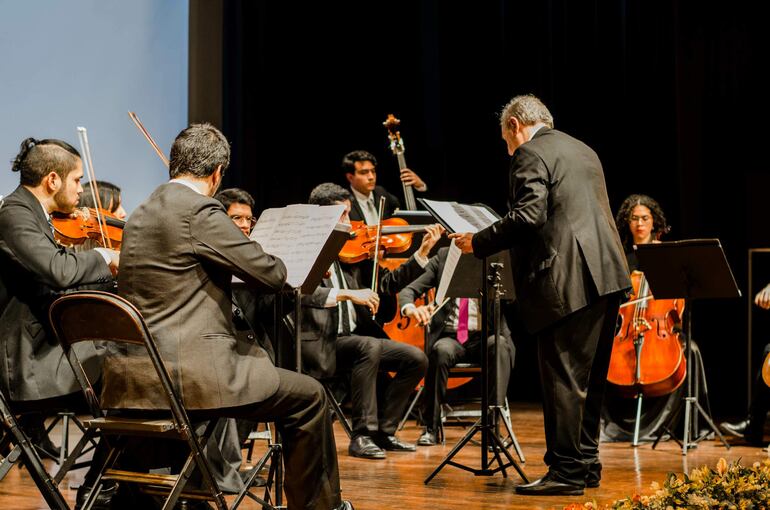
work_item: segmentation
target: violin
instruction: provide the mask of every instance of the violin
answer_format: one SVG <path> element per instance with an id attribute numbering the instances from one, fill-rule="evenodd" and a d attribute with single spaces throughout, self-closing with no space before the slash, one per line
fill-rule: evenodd
<path id="1" fill-rule="evenodd" d="M 350 239 L 344 245 L 339 254 L 340 261 L 345 263 L 352 264 L 367 260 L 374 256 L 374 250 L 377 243 L 377 225 L 367 225 L 362 221 L 351 221 Z M 384 254 L 396 254 L 405 252 L 410 248 L 412 240 L 412 233 L 425 231 L 425 226 L 409 225 L 406 220 L 399 218 L 392 218 L 381 221 L 380 242 L 380 258 Z"/>
<path id="2" fill-rule="evenodd" d="M 89 215 L 86 219 L 83 215 L 73 215 L 63 216 L 54 214 L 52 218 L 55 239 L 62 245 L 69 246 L 79 245 L 90 239 L 96 241 L 101 247 L 107 247 L 103 235 L 109 240 L 113 249 L 119 249 L 122 242 L 122 237 L 125 221 L 118 219 L 110 212 L 102 209 L 98 216 L 95 209 L 88 208 Z M 98 220 L 101 215 L 102 221 Z"/>
<path id="3" fill-rule="evenodd" d="M 631 276 L 633 289 L 632 298 L 619 309 L 620 326 L 614 340 L 607 379 L 623 396 L 632 397 L 640 395 L 647 397 L 655 397 L 669 394 L 681 385 L 686 375 L 686 362 L 679 338 L 681 319 L 684 308 L 684 299 L 654 299 L 644 274 L 639 271 L 634 271 Z"/>
<path id="4" fill-rule="evenodd" d="M 763 363 L 762 368 L 762 378 L 766 385 L 770 387 L 770 352 L 766 357 Z"/>

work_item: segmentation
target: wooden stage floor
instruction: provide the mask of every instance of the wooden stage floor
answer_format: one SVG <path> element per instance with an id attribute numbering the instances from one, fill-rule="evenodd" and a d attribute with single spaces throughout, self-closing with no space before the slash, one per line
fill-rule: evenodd
<path id="1" fill-rule="evenodd" d="M 674 441 L 662 443 L 653 451 L 649 443 L 633 449 L 628 443 L 601 444 L 601 457 L 604 467 L 601 488 L 587 489 L 584 497 L 527 497 L 514 495 L 513 487 L 521 481 L 515 471 L 509 470 L 507 479 L 500 474 L 489 477 L 479 477 L 450 466 L 445 467 L 428 486 L 422 481 L 440 462 L 463 433 L 463 428 L 458 426 L 447 427 L 447 446 L 420 448 L 415 453 L 390 453 L 386 460 L 375 461 L 353 458 L 347 455 L 348 440 L 339 425 L 335 423 L 343 497 L 352 501 L 357 510 L 422 508 L 463 509 L 561 509 L 567 504 L 594 500 L 602 504 L 639 492 L 649 493 L 650 482 L 662 482 L 668 472 L 684 472 L 705 464 L 714 467 L 721 456 L 732 462 L 740 458 L 745 466 L 768 457 L 767 451 L 756 447 L 741 446 L 737 441 L 729 451 L 716 441 L 703 441 L 684 458 Z M 545 448 L 540 407 L 534 404 L 512 406 L 514 429 L 527 461 L 522 466 L 528 477 L 535 480 L 546 470 L 542 460 Z M 14 468 L 0 484 L 0 509 L 30 510 L 47 508 L 26 471 Z M 83 470 L 68 475 L 60 487 L 74 507 L 75 489 L 68 488 L 79 484 L 83 474 Z M 477 466 L 480 458 L 479 446 L 468 445 L 456 456 L 459 462 Z M 411 422 L 399 435 L 405 440 L 415 441 L 421 431 Z M 246 502 L 241 508 L 260 508 L 254 502 Z M 55 432 L 51 437 L 57 443 L 59 435 Z"/>

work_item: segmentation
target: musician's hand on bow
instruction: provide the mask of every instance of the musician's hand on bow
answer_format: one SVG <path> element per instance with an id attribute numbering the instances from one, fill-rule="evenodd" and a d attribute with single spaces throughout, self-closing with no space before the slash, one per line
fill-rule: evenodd
<path id="1" fill-rule="evenodd" d="M 405 316 L 415 319 L 421 327 L 429 324 L 431 319 L 432 314 L 435 308 L 435 304 L 423 305 L 418 307 L 412 304 L 405 306 L 403 312 Z"/>
<path id="2" fill-rule="evenodd" d="M 421 244 L 418 250 L 421 256 L 428 258 L 430 252 L 445 231 L 444 227 L 438 224 L 434 224 L 426 227 L 426 230 L 423 236 Z"/>
<path id="3" fill-rule="evenodd" d="M 400 177 L 402 182 L 407 185 L 413 186 L 419 190 L 423 190 L 427 188 L 425 182 L 414 172 L 408 168 L 403 168 L 400 172 Z"/>
<path id="4" fill-rule="evenodd" d="M 761 308 L 766 309 L 770 309 L 770 283 L 759 292 L 757 293 L 754 299 L 754 303 Z"/>
<path id="5" fill-rule="evenodd" d="M 98 248 L 101 252 L 106 254 L 110 257 L 109 267 L 113 275 L 116 276 L 118 272 L 119 262 L 119 252 L 115 250 L 106 248 Z"/>
<path id="6" fill-rule="evenodd" d="M 91 215 L 90 210 L 86 207 L 78 207 L 69 215 L 73 218 L 80 218 L 84 221 L 88 221 Z"/>
<path id="7" fill-rule="evenodd" d="M 356 304 L 365 306 L 369 308 L 373 314 L 376 314 L 379 306 L 380 299 L 378 294 L 370 289 L 341 289 L 338 294 L 338 300 L 349 300 Z"/>
<path id="8" fill-rule="evenodd" d="M 473 252 L 472 240 L 474 234 L 470 233 L 455 233 L 447 236 L 454 241 L 456 245 L 460 248 L 463 253 L 472 254 Z"/>

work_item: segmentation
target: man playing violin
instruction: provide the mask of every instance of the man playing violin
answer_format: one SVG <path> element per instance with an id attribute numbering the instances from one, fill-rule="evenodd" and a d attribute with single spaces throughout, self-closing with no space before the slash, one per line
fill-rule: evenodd
<path id="1" fill-rule="evenodd" d="M 374 155 L 366 151 L 358 150 L 346 154 L 342 161 L 342 166 L 352 194 L 350 220 L 355 221 L 363 221 L 370 226 L 378 223 L 380 197 L 385 197 L 385 204 L 383 213 L 384 219 L 392 216 L 395 210 L 400 208 L 400 201 L 396 196 L 390 193 L 381 186 L 377 186 L 377 161 Z M 409 168 L 403 168 L 400 177 L 405 184 L 413 186 L 415 190 L 422 192 L 427 191 L 427 186 L 423 180 Z"/>
<path id="2" fill-rule="evenodd" d="M 54 139 L 40 140 L 29 138 L 22 142 L 20 151 L 13 163 L 12 170 L 20 173 L 20 185 L 0 204 L 0 325 L 0 350 L 5 358 L 0 365 L 0 389 L 12 402 L 13 408 L 18 411 L 64 409 L 71 408 L 82 400 L 80 388 L 61 348 L 55 340 L 49 325 L 48 308 L 59 295 L 83 286 L 111 286 L 119 261 L 118 253 L 106 248 L 77 253 L 56 243 L 50 218 L 53 212 L 70 214 L 75 210 L 82 190 L 80 182 L 83 175 L 82 161 L 77 150 L 66 142 Z M 101 365 L 101 352 L 91 343 L 76 345 L 77 353 L 90 377 L 97 378 Z M 81 502 L 99 469 L 87 472 L 83 488 L 77 492 Z M 102 493 L 98 501 L 103 502 L 114 489 Z M 95 455 L 106 453 L 100 445 Z"/>
<path id="3" fill-rule="evenodd" d="M 384 459 L 387 451 L 414 451 L 416 446 L 399 440 L 395 435 L 397 426 L 407 406 L 411 393 L 424 374 L 427 367 L 427 358 L 421 350 L 413 346 L 391 340 L 373 318 L 379 308 L 380 296 L 360 282 L 358 265 L 342 264 L 335 261 L 326 277 L 312 295 L 303 298 L 303 327 L 310 330 L 302 349 L 304 369 L 311 375 L 320 379 L 331 377 L 340 371 L 350 371 L 353 414 L 353 437 L 349 446 L 350 456 L 371 459 Z M 429 252 L 443 232 L 439 226 L 430 226 L 424 236 L 420 248 L 408 261 L 392 271 L 380 269 L 380 293 L 394 295 L 422 272 Z M 327 183 L 318 186 L 312 191 L 309 200 L 310 204 L 327 205 L 340 204 L 346 206 L 340 222 L 347 222 L 351 204 L 350 192 L 335 184 Z M 382 371 L 396 372 L 394 379 L 388 382 L 381 399 L 377 398 L 378 373 Z"/>
<path id="4" fill-rule="evenodd" d="M 416 444 L 422 446 L 431 446 L 436 444 L 441 417 L 441 406 L 446 400 L 448 375 L 449 369 L 459 363 L 478 362 L 481 355 L 481 329 L 479 299 L 455 298 L 437 310 L 434 304 L 415 306 L 415 300 L 433 288 L 438 288 L 449 248 L 441 248 L 429 261 L 424 273 L 404 288 L 398 295 L 402 315 L 415 319 L 423 326 L 430 326 L 426 338 L 426 349 L 429 359 L 423 398 L 423 417 L 426 427 Z M 507 324 L 504 319 L 501 323 L 501 336 L 503 343 L 499 358 L 499 368 L 496 388 L 490 398 L 493 405 L 503 405 L 516 351 Z M 495 338 L 492 334 L 488 340 L 489 357 L 495 361 Z M 494 361 L 488 366 L 495 367 Z"/>

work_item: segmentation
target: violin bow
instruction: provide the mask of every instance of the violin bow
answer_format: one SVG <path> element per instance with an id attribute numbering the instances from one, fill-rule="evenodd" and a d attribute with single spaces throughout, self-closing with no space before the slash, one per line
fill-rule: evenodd
<path id="1" fill-rule="evenodd" d="M 376 233 L 375 249 L 373 261 L 373 269 L 371 287 L 372 292 L 378 292 L 378 277 L 379 273 L 378 269 L 379 259 L 379 252 L 381 240 L 382 222 L 384 211 L 385 198 L 383 195 L 380 199 L 378 212 L 379 216 Z"/>
<path id="2" fill-rule="evenodd" d="M 96 207 L 96 214 L 103 245 L 109 249 L 113 249 L 110 237 L 105 235 L 106 221 L 102 213 L 102 207 L 93 165 L 90 148 L 88 140 L 87 131 L 85 127 L 77 127 L 77 130 L 82 152 L 84 156 L 83 161 L 91 186 L 92 198 Z"/>
<path id="3" fill-rule="evenodd" d="M 143 135 L 150 145 L 151 145 L 155 152 L 167 168 L 169 167 L 169 161 L 163 152 L 143 125 L 136 114 L 132 111 L 128 111 L 128 115 L 135 125 Z"/>

